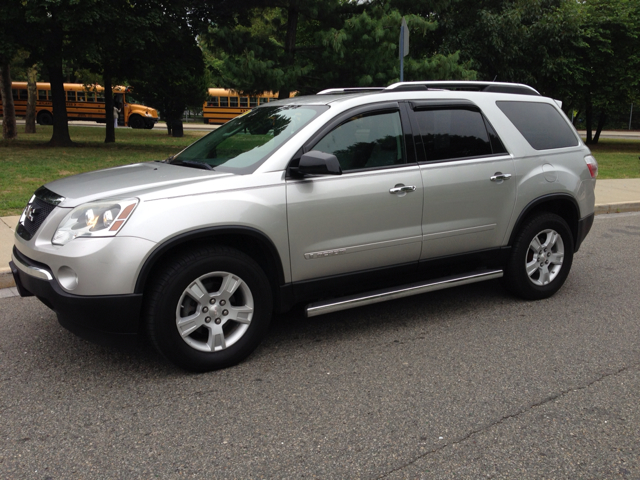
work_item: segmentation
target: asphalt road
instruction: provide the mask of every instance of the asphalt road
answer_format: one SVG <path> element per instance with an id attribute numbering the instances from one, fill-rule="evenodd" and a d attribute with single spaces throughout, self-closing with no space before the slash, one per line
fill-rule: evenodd
<path id="1" fill-rule="evenodd" d="M 640 214 L 597 216 L 592 232 L 576 257 L 571 275 L 562 290 L 551 299 L 528 303 L 508 296 L 497 281 L 472 285 L 309 319 L 294 313 L 279 319 L 258 351 L 238 367 L 202 375 L 186 374 L 163 361 L 148 347 L 126 352 L 97 347 L 71 335 L 58 325 L 53 314 L 35 299 L 0 298 L 0 479 L 287 478 L 483 479 L 640 478 Z"/>

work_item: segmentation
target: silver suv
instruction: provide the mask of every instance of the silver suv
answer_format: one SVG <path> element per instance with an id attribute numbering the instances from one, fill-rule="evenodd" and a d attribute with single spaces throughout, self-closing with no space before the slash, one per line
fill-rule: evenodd
<path id="1" fill-rule="evenodd" d="M 247 357 L 264 337 L 272 316 L 301 304 L 309 316 L 504 276 L 506 288 L 524 299 L 551 297 L 567 279 L 574 255 L 593 224 L 597 163 L 557 104 L 526 85 L 478 82 L 405 82 L 378 89 L 331 89 L 316 95 L 271 102 L 234 119 L 167 160 L 108 169 L 54 181 L 36 190 L 18 224 L 11 266 L 21 296 L 34 295 L 56 312 L 61 325 L 89 339 L 124 341 L 144 332 L 165 357 L 186 370 L 205 371 L 232 365 Z"/>

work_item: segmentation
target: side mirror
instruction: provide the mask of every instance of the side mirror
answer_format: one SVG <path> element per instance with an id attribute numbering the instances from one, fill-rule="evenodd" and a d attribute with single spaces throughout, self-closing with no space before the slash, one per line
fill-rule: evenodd
<path id="1" fill-rule="evenodd" d="M 326 153 L 319 151 L 313 150 L 302 155 L 298 168 L 298 173 L 304 175 L 341 175 L 342 171 L 338 160 L 335 155 Z"/>

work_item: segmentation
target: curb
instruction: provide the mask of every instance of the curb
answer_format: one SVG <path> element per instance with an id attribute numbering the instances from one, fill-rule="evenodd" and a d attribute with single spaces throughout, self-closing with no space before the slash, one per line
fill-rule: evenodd
<path id="1" fill-rule="evenodd" d="M 601 205 L 595 205 L 595 215 L 606 214 L 610 214 L 640 211 L 640 202 L 622 202 L 618 203 L 614 203 Z"/>
<path id="2" fill-rule="evenodd" d="M 610 214 L 640 211 L 640 202 L 620 202 L 622 203 L 617 203 L 598 205 L 595 206 L 595 215 Z M 15 287 L 15 282 L 11 271 L 9 267 L 0 267 L 0 289 Z"/>

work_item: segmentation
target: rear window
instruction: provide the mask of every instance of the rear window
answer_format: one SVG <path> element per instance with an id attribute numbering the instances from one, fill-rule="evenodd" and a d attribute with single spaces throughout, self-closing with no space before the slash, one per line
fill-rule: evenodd
<path id="1" fill-rule="evenodd" d="M 573 130 L 559 111 L 551 105 L 546 103 L 510 101 L 497 101 L 497 105 L 525 138 L 532 148 L 539 150 L 544 150 L 576 146 L 580 144 Z"/>

